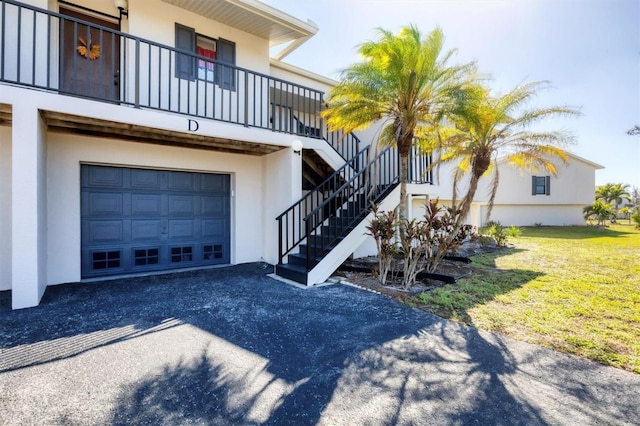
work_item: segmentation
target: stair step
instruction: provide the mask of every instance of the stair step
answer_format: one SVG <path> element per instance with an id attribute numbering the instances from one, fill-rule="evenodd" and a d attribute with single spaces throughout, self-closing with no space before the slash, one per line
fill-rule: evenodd
<path id="1" fill-rule="evenodd" d="M 307 277 L 308 273 L 304 267 L 298 265 L 286 264 L 277 264 L 276 267 L 276 275 L 286 278 L 305 285 L 307 284 Z"/>
<path id="2" fill-rule="evenodd" d="M 309 247 L 309 252 L 310 256 L 320 259 L 322 258 L 336 246 L 332 245 L 325 246 L 323 250 L 317 246 L 309 246 L 306 244 L 300 244 L 299 248 L 299 252 L 302 256 L 306 256 L 307 251 L 307 247 Z"/>
<path id="3" fill-rule="evenodd" d="M 306 243 L 310 246 L 327 246 L 333 242 L 334 240 L 338 239 L 340 234 L 331 233 L 327 232 L 328 233 L 324 233 L 317 235 L 310 235 Z M 334 232 L 337 228 L 332 228 Z M 340 229 L 346 229 L 345 227 Z"/>
<path id="4" fill-rule="evenodd" d="M 293 265 L 300 266 L 306 269 L 306 255 L 301 253 L 288 254 L 288 264 Z M 321 258 L 316 258 L 311 260 L 309 265 L 310 269 L 316 266 L 321 260 Z"/>

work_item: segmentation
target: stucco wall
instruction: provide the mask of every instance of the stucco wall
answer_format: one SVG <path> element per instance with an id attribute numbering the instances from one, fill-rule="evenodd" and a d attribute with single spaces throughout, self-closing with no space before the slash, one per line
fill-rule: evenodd
<path id="1" fill-rule="evenodd" d="M 520 171 L 504 162 L 499 165 L 500 177 L 500 185 L 496 195 L 495 204 L 535 204 L 540 205 L 565 204 L 589 204 L 593 201 L 595 186 L 595 171 L 594 167 L 572 157 L 569 157 L 569 161 L 566 165 L 560 162 L 556 165 L 559 175 L 555 176 L 543 171 L 536 172 L 528 171 Z M 532 195 L 532 175 L 541 176 L 550 175 L 550 195 Z M 488 197 L 488 187 L 491 179 L 484 178 L 478 189 L 476 201 L 486 201 Z"/>
<path id="2" fill-rule="evenodd" d="M 113 139 L 93 138 L 64 134 L 48 133 L 48 166 L 47 171 L 48 183 L 48 285 L 78 281 L 80 277 L 80 163 L 87 163 L 131 167 L 143 167 L 201 172 L 230 173 L 232 194 L 231 207 L 231 263 L 240 263 L 260 260 L 263 255 L 261 240 L 263 229 L 261 220 L 255 219 L 262 210 L 262 163 L 260 157 L 239 155 L 121 141 Z"/>
<path id="3" fill-rule="evenodd" d="M 175 22 L 195 29 L 197 33 L 213 38 L 223 38 L 236 43 L 236 65 L 266 74 L 269 74 L 269 45 L 267 40 L 260 38 L 186 10 L 158 0 L 129 0 L 128 32 L 133 35 L 152 40 L 170 46 L 175 46 Z"/>
<path id="4" fill-rule="evenodd" d="M 0 291 L 11 289 L 11 185 L 11 176 L 12 172 L 11 163 L 11 128 L 0 125 Z"/>
<path id="5" fill-rule="evenodd" d="M 263 240 L 264 252 L 263 256 L 265 261 L 274 264 L 278 262 L 278 231 L 276 217 L 301 198 L 302 194 L 300 174 L 301 174 L 301 156 L 294 154 L 291 149 L 285 149 L 262 157 L 263 171 L 263 196 L 264 202 L 262 210 L 253 212 L 257 219 L 261 217 L 264 225 Z"/>
<path id="6" fill-rule="evenodd" d="M 492 211 L 491 220 L 498 221 L 503 225 L 532 226 L 539 223 L 545 226 L 554 226 L 585 225 L 585 221 L 582 214 L 583 205 L 495 205 Z M 486 206 L 482 206 L 482 224 L 485 220 Z"/>

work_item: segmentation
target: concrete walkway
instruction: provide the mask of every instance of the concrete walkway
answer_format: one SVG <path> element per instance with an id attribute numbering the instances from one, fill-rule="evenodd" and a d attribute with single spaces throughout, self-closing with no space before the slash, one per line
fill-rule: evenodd
<path id="1" fill-rule="evenodd" d="M 640 376 L 567 355 L 465 327 L 407 307 L 385 297 L 344 285 L 299 289 L 271 279 L 257 263 L 212 270 L 49 288 L 39 308 L 0 312 L 0 425 L 60 424 L 214 424 L 370 425 L 475 424 L 509 425 L 522 424 L 640 424 Z"/>

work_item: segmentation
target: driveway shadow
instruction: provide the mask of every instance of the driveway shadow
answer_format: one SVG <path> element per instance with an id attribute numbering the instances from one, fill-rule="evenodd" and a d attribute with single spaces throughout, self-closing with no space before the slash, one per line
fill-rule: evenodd
<path id="1" fill-rule="evenodd" d="M 462 424 L 474 423 L 515 424 L 570 423 L 572 419 L 589 420 L 594 414 L 592 406 L 604 413 L 597 418 L 606 423 L 634 414 L 633 394 L 640 388 L 640 379 L 624 372 L 594 374 L 598 381 L 577 382 L 571 377 L 589 362 L 484 333 L 405 306 L 379 295 L 346 286 L 332 286 L 303 290 L 269 279 L 259 264 L 249 264 L 227 268 L 81 285 L 51 287 L 38 308 L 0 313 L 0 385 L 6 405 L 0 404 L 0 417 L 11 423 L 206 424 Z M 45 393 L 63 377 L 64 392 Z M 594 388 L 591 393 L 580 393 L 581 383 Z M 568 410 L 547 406 L 560 400 Z M 614 370 L 595 365 L 590 373 Z"/>

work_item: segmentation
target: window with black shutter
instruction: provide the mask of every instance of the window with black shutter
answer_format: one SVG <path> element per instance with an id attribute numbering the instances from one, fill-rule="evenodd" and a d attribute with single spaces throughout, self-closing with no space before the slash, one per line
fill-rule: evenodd
<path id="1" fill-rule="evenodd" d="M 176 55 L 176 78 L 193 80 L 197 79 L 212 82 L 225 89 L 235 90 L 236 82 L 236 75 L 235 64 L 236 58 L 235 43 L 221 38 L 215 39 L 195 32 L 195 29 L 176 23 L 176 49 L 192 52 L 209 60 L 178 53 Z"/>
<path id="2" fill-rule="evenodd" d="M 532 195 L 550 195 L 550 176 L 532 176 Z"/>

